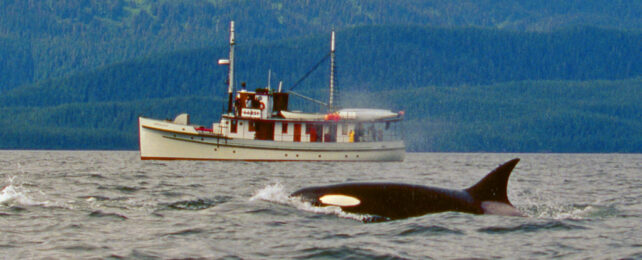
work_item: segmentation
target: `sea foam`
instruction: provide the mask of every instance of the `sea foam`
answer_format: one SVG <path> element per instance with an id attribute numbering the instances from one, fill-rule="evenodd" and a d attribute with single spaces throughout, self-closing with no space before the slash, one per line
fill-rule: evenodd
<path id="1" fill-rule="evenodd" d="M 321 214 L 335 215 L 344 218 L 367 222 L 374 217 L 370 215 L 356 214 L 343 211 L 340 207 L 334 206 L 329 206 L 323 207 L 313 206 L 311 203 L 303 201 L 298 197 L 291 197 L 289 193 L 286 190 L 284 186 L 279 183 L 275 183 L 267 186 L 257 191 L 250 199 L 250 201 L 260 200 L 294 207 L 300 210 Z"/>
<path id="2" fill-rule="evenodd" d="M 11 206 L 16 205 L 26 206 L 41 205 L 41 203 L 39 203 L 30 198 L 28 194 L 30 192 L 24 188 L 20 185 L 14 184 L 15 176 L 9 177 L 9 184 L 5 186 L 0 192 L 0 205 L 7 205 Z"/>

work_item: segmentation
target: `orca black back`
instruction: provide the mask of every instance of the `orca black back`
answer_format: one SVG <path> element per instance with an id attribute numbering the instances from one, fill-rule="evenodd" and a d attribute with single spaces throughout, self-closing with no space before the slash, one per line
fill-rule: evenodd
<path id="1" fill-rule="evenodd" d="M 476 184 L 464 190 L 445 189 L 418 185 L 395 183 L 349 183 L 325 186 L 310 187 L 299 190 L 289 196 L 294 197 L 299 197 L 315 206 L 336 206 L 341 207 L 343 211 L 347 212 L 374 216 L 381 220 L 392 220 L 448 211 L 455 211 L 476 214 L 521 215 L 512 205 L 507 197 L 507 188 L 508 180 L 519 159 L 514 159 L 505 163 L 494 170 Z"/>
<path id="2" fill-rule="evenodd" d="M 520 159 L 516 158 L 505 163 L 498 167 L 477 183 L 465 190 L 467 192 L 477 200 L 482 201 L 494 201 L 508 204 L 512 206 L 507 196 L 507 186 L 510 175 Z"/>

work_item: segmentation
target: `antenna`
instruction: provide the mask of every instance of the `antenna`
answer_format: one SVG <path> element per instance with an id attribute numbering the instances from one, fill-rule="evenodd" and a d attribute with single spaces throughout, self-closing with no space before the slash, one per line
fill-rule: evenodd
<path id="1" fill-rule="evenodd" d="M 271 90 L 271 69 L 269 69 L 268 74 L 268 78 L 267 89 L 270 90 Z"/>

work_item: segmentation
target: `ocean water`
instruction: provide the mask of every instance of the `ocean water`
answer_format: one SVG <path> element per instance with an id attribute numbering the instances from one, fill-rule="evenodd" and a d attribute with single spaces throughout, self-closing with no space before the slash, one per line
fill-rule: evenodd
<path id="1" fill-rule="evenodd" d="M 0 151 L 0 259 L 44 258 L 133 258 L 137 259 L 202 258 L 282 259 L 287 258 L 367 258 L 450 259 L 473 258 L 547 259 L 554 258 L 583 259 L 642 259 L 642 154 L 511 154 L 409 153 L 405 162 L 391 163 L 343 163 L 155 161 L 140 161 L 137 152 L 105 151 Z M 364 181 L 402 182 L 449 188 L 464 188 L 475 183 L 498 165 L 513 158 L 522 158 L 509 180 L 508 195 L 512 203 L 528 217 L 509 217 L 448 212 L 382 223 L 363 223 L 359 215 L 347 214 L 336 208 L 316 208 L 289 198 L 287 194 L 307 186 Z"/>

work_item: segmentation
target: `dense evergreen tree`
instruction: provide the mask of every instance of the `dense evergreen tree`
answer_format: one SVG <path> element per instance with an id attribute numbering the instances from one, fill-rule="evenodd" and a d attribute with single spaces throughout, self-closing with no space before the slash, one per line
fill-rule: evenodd
<path id="1" fill-rule="evenodd" d="M 639 101 L 642 94 L 642 78 L 630 80 L 606 81 L 521 81 L 490 85 L 437 86 L 417 88 L 410 90 L 381 90 L 370 94 L 378 104 L 360 103 L 365 105 L 406 110 L 406 140 L 409 151 L 501 152 L 642 152 L 642 144 L 642 106 Z M 132 101 L 76 103 L 34 108 L 13 107 L 1 108 L 0 113 L 7 116 L 0 119 L 0 148 L 7 149 L 45 148 L 50 149 L 137 149 L 137 116 L 142 115 L 158 118 L 172 119 L 177 114 L 187 112 L 191 114 L 193 122 L 207 125 L 218 120 L 224 105 L 224 98 L 213 99 L 198 97 L 173 97 L 162 99 L 144 99 Z"/>
<path id="2" fill-rule="evenodd" d="M 98 67 L 160 53 L 211 46 L 224 43 L 227 37 L 227 28 L 229 20 L 236 20 L 244 41 L 268 41 L 313 35 L 327 32 L 332 28 L 342 29 L 366 25 L 424 25 L 444 27 L 477 27 L 519 31 L 551 31 L 585 25 L 623 30 L 639 30 L 642 26 L 642 1 L 612 1 L 602 0 L 557 2 L 522 0 L 509 2 L 503 1 L 481 1 L 421 0 L 398 1 L 378 0 L 337 1 L 331 0 L 304 1 L 294 0 L 271 0 L 249 1 L 225 0 L 214 1 L 200 0 L 191 1 L 181 0 L 68 0 L 44 1 L 3 0 L 0 4 L 0 37 L 20 42 L 21 46 L 28 46 L 26 55 L 19 60 L 31 62 L 10 63 L 11 69 L 1 68 L 0 72 L 31 71 L 23 74 L 0 74 L 0 90 L 14 88 L 23 83 L 30 83 L 92 70 Z M 10 59 L 9 52 L 0 52 L 0 60 Z"/>
<path id="3" fill-rule="evenodd" d="M 266 86 L 267 70 L 272 70 L 274 81 L 283 80 L 287 89 L 328 52 L 327 32 L 333 27 L 337 28 L 338 83 L 346 106 L 369 106 L 407 110 L 407 128 L 420 130 L 406 133 L 410 151 L 615 152 L 642 152 L 641 119 L 642 60 L 641 1 L 565 1 L 551 5 L 551 1 L 418 1 L 331 1 L 263 0 L 259 1 L 79 0 L 41 1 L 0 0 L 0 114 L 0 149 L 136 149 L 136 117 L 142 115 L 169 119 L 182 112 L 189 112 L 194 122 L 208 124 L 217 120 L 223 106 L 225 69 L 216 65 L 216 59 L 227 56 L 228 21 L 236 20 L 238 33 L 237 78 L 252 88 Z M 328 69 L 325 65 L 298 86 L 297 90 L 321 99 L 325 99 Z M 302 101 L 293 98 L 294 107 L 305 106 Z"/>
<path id="4" fill-rule="evenodd" d="M 626 33 L 593 28 L 581 28 L 548 33 L 525 33 L 480 29 L 446 29 L 412 26 L 355 27 L 338 33 L 337 62 L 340 82 L 347 90 L 374 91 L 384 89 L 404 89 L 432 85 L 490 84 L 500 82 L 531 80 L 568 80 L 625 79 L 642 75 L 642 33 Z M 216 59 L 227 55 L 227 48 L 221 47 L 184 51 L 116 64 L 68 77 L 44 81 L 7 91 L 0 99 L 2 106 L 45 106 L 76 102 L 123 101 L 150 98 L 213 94 L 223 94 L 226 70 L 216 64 Z M 237 78 L 252 87 L 261 87 L 267 84 L 267 73 L 270 69 L 275 73 L 274 78 L 285 82 L 286 87 L 297 81 L 314 64 L 327 53 L 328 39 L 327 35 L 269 43 L 238 45 Z M 326 87 L 329 66 L 323 66 L 298 87 L 311 91 Z"/>

